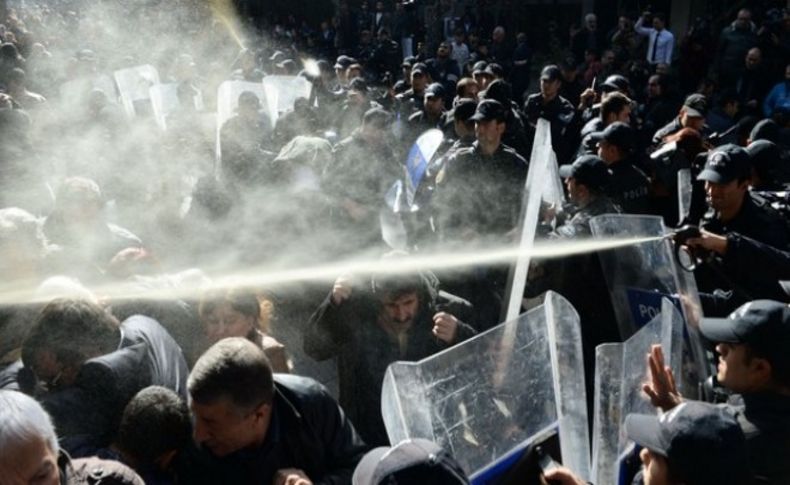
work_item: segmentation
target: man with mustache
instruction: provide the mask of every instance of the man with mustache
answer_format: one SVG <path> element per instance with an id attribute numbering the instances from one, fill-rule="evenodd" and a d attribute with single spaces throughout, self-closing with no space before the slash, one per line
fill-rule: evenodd
<path id="1" fill-rule="evenodd" d="M 342 276 L 337 279 L 330 293 L 311 318 L 304 337 L 304 351 L 318 361 L 337 356 L 339 388 L 339 402 L 367 444 L 375 446 L 386 445 L 388 441 L 381 415 L 381 390 L 383 378 L 389 364 L 398 360 L 417 361 L 474 335 L 477 330 L 462 321 L 472 306 L 464 300 L 439 290 L 436 277 L 428 273 L 416 273 L 408 275 L 378 276 L 365 280 L 359 277 Z"/>

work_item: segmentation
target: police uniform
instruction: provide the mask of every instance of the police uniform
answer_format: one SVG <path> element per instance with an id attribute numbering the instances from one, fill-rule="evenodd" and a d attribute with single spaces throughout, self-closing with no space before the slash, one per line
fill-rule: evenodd
<path id="1" fill-rule="evenodd" d="M 725 222 L 721 220 L 718 213 L 712 210 L 706 215 L 701 225 L 706 230 L 715 234 L 726 235 L 737 233 L 781 250 L 786 250 L 788 245 L 788 233 L 786 223 L 776 212 L 763 202 L 757 202 L 747 191 L 739 212 L 731 219 Z M 739 290 L 741 299 L 753 299 L 763 297 L 776 297 L 776 282 L 768 281 L 753 272 L 736 271 L 733 266 L 723 264 L 719 257 L 711 261 L 712 267 L 700 266 L 695 273 L 701 290 L 710 291 L 716 288 Z M 748 177 L 750 169 L 748 154 L 741 148 L 734 145 L 723 145 L 708 155 L 704 169 L 697 179 L 714 183 L 724 183 Z"/>
<path id="2" fill-rule="evenodd" d="M 596 144 L 601 141 L 617 147 L 621 153 L 627 155 L 623 159 L 607 164 L 612 176 L 606 193 L 620 206 L 624 213 L 635 214 L 645 214 L 650 213 L 650 207 L 648 195 L 650 181 L 643 171 L 635 166 L 632 154 L 636 143 L 636 132 L 629 126 L 621 122 L 615 122 L 606 127 L 603 131 L 597 132 L 590 135 L 591 141 Z"/>
<path id="3" fill-rule="evenodd" d="M 569 131 L 575 116 L 575 109 L 570 102 L 558 95 L 545 104 L 541 93 L 536 93 L 528 97 L 524 105 L 524 113 L 529 125 L 534 128 L 539 118 L 543 118 L 549 121 L 551 126 L 552 143 L 555 153 L 560 164 L 568 163 L 575 147 L 568 147 Z M 553 80 L 561 79 L 561 73 L 556 66 L 547 66 L 540 77 Z M 556 68 L 556 72 L 550 68 Z"/>

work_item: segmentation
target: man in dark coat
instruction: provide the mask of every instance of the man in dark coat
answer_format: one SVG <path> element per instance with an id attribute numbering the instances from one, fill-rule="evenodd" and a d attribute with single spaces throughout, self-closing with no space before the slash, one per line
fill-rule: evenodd
<path id="1" fill-rule="evenodd" d="M 274 376 L 263 350 L 245 338 L 227 338 L 216 343 L 198 359 L 189 376 L 190 407 L 194 418 L 194 439 L 199 449 L 191 449 L 177 468 L 178 482 L 198 485 L 224 483 L 245 484 L 296 483 L 303 484 L 350 485 L 354 469 L 366 450 L 365 445 L 342 410 L 324 387 L 310 378 L 281 374 Z"/>
<path id="2" fill-rule="evenodd" d="M 471 306 L 468 302 L 439 290 L 437 281 L 431 274 L 417 274 L 406 276 L 377 277 L 367 281 L 368 285 L 353 282 L 353 277 L 345 276 L 338 278 L 330 294 L 312 316 L 304 340 L 305 352 L 319 361 L 337 356 L 340 391 L 340 402 L 369 445 L 382 445 L 388 442 L 381 416 L 381 388 L 387 365 L 398 360 L 419 360 L 468 338 L 477 332 L 472 326 L 462 321 L 470 312 Z"/>
<path id="3" fill-rule="evenodd" d="M 41 312 L 23 344 L 22 357 L 28 377 L 26 390 L 30 391 L 30 381 L 38 380 L 39 388 L 45 391 L 41 396 L 41 401 L 52 417 L 62 438 L 62 446 L 74 456 L 90 456 L 97 448 L 108 446 L 126 404 L 140 390 L 151 385 L 161 385 L 174 391 L 186 399 L 187 366 L 181 349 L 161 325 L 152 319 L 138 315 L 130 318 L 121 323 L 96 304 L 81 300 L 53 300 Z"/>
<path id="4" fill-rule="evenodd" d="M 572 128 L 575 115 L 575 108 L 565 99 L 558 95 L 562 84 L 562 71 L 555 65 L 548 65 L 543 68 L 540 79 L 540 92 L 529 96 L 524 105 L 524 111 L 529 125 L 533 128 L 533 132 L 539 118 L 544 118 L 550 122 L 553 148 L 560 164 L 570 163 L 575 146 L 571 146 Z M 535 135 L 527 137 L 531 140 Z"/>

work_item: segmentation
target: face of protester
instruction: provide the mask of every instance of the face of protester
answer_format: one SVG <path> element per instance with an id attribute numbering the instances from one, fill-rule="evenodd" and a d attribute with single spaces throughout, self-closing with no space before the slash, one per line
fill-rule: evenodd
<path id="1" fill-rule="evenodd" d="M 633 24 L 629 18 L 622 15 L 619 19 L 618 26 L 619 24 L 619 29 L 624 31 L 629 30 L 631 30 Z"/>
<path id="2" fill-rule="evenodd" d="M 657 98 L 662 94 L 658 76 L 651 76 L 648 81 L 647 88 L 647 94 L 649 98 Z"/>
<path id="3" fill-rule="evenodd" d="M 388 328 L 395 333 L 403 333 L 412 327 L 415 319 L 419 311 L 420 302 L 417 292 L 411 292 L 395 297 L 388 295 L 384 296 L 381 300 L 382 314 L 382 323 Z"/>
<path id="4" fill-rule="evenodd" d="M 540 89 L 542 96 L 546 99 L 552 99 L 556 97 L 559 91 L 561 83 L 559 80 L 540 79 Z"/>
<path id="5" fill-rule="evenodd" d="M 251 316 L 245 315 L 231 307 L 229 303 L 225 302 L 217 306 L 209 313 L 204 318 L 203 324 L 205 335 L 211 344 L 228 337 L 242 337 L 246 338 L 255 328 L 255 319 Z"/>
<path id="6" fill-rule="evenodd" d="M 190 405 L 194 418 L 194 439 L 197 444 L 204 447 L 217 457 L 223 457 L 242 449 L 261 444 L 266 436 L 270 420 L 271 406 L 263 403 L 251 411 L 246 411 L 241 410 L 227 399 L 223 398 L 215 402 L 206 404 L 191 401 Z"/>
<path id="7" fill-rule="evenodd" d="M 722 385 L 736 393 L 743 393 L 757 390 L 766 384 L 767 377 L 770 373 L 766 371 L 767 360 L 759 358 L 748 358 L 747 347 L 743 344 L 720 343 L 715 347 L 720 356 L 717 368 L 717 379 Z"/>
<path id="8" fill-rule="evenodd" d="M 657 17 L 653 17 L 653 28 L 658 31 L 664 30 L 665 26 L 664 21 Z"/>
<path id="9" fill-rule="evenodd" d="M 671 485 L 669 474 L 667 458 L 644 447 L 640 453 L 640 458 L 643 464 L 643 481 L 644 485 Z"/>
<path id="10" fill-rule="evenodd" d="M 739 208 L 748 189 L 748 180 L 740 182 L 737 179 L 730 182 L 718 184 L 708 181 L 705 182 L 705 188 L 707 201 L 710 207 L 719 212 L 723 212 L 730 213 Z"/>
<path id="11" fill-rule="evenodd" d="M 761 64 L 762 58 L 760 50 L 756 49 L 750 49 L 747 53 L 745 60 L 745 65 L 748 70 L 753 70 L 757 68 Z"/>
<path id="12" fill-rule="evenodd" d="M 437 52 L 437 57 L 441 59 L 445 59 L 450 56 L 451 47 L 448 43 L 444 42 L 442 42 L 439 46 Z"/>
<path id="13" fill-rule="evenodd" d="M 79 367 L 64 364 L 51 350 L 45 349 L 39 349 L 34 354 L 31 369 L 35 375 L 37 380 L 46 391 L 51 392 L 57 391 L 73 385 L 79 372 Z"/>
<path id="14" fill-rule="evenodd" d="M 47 442 L 39 436 L 16 443 L 0 457 L 0 473 L 3 485 L 60 485 L 60 473 L 57 463 L 57 452 L 51 449 Z"/>
<path id="15" fill-rule="evenodd" d="M 475 122 L 475 132 L 477 140 L 482 144 L 490 146 L 497 145 L 500 143 L 502 135 L 503 135 L 506 127 L 505 123 L 497 120 L 483 120 Z"/>
<path id="16" fill-rule="evenodd" d="M 597 28 L 597 17 L 590 15 L 585 20 L 585 25 L 588 30 L 592 32 L 596 30 Z"/>
<path id="17" fill-rule="evenodd" d="M 738 14 L 735 23 L 736 28 L 740 30 L 748 30 L 751 26 L 751 13 L 747 10 L 742 10 L 738 12 Z"/>

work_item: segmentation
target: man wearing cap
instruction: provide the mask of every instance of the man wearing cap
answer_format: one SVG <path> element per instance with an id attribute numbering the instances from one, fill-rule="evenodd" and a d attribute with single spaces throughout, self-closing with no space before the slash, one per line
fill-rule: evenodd
<path id="1" fill-rule="evenodd" d="M 691 128 L 703 134 L 706 132 L 705 119 L 708 108 L 708 104 L 704 95 L 695 93 L 688 96 L 685 100 L 677 117 L 669 123 L 654 133 L 652 141 L 654 145 L 659 145 L 663 142 L 665 138 L 679 131 L 684 128 Z"/>
<path id="2" fill-rule="evenodd" d="M 372 108 L 381 108 L 381 105 L 370 99 L 368 85 L 366 81 L 361 77 L 356 77 L 351 80 L 349 84 L 346 96 L 346 100 L 341 109 L 339 116 L 332 120 L 333 124 L 337 122 L 336 129 L 339 137 L 344 138 L 348 136 L 361 125 L 362 119 L 365 113 Z"/>
<path id="3" fill-rule="evenodd" d="M 352 480 L 352 485 L 404 485 L 419 484 L 444 485 L 467 485 L 469 481 L 464 471 L 454 458 L 446 451 L 433 442 L 425 439 L 417 438 L 404 440 L 392 447 L 379 447 L 372 450 L 365 455 L 355 470 Z"/>
<path id="4" fill-rule="evenodd" d="M 421 134 L 427 130 L 434 128 L 442 128 L 444 124 L 445 112 L 444 106 L 445 90 L 444 86 L 440 83 L 433 83 L 425 89 L 424 95 L 423 108 L 409 116 L 408 121 L 408 125 L 410 134 L 404 138 L 407 148 L 411 146 Z"/>
<path id="5" fill-rule="evenodd" d="M 519 222 L 528 167 L 528 162 L 514 150 L 501 142 L 506 129 L 507 108 L 496 100 L 486 99 L 479 102 L 474 115 L 468 120 L 475 123 L 475 141 L 470 148 L 461 148 L 448 158 L 443 172 L 437 179 L 436 190 L 432 200 L 433 220 L 440 239 L 445 243 L 465 246 L 488 243 L 500 245 L 509 243 Z M 497 324 L 500 312 L 499 305 L 507 281 L 507 266 L 490 266 L 467 272 L 462 276 L 456 275 L 450 283 L 453 292 L 471 301 L 481 315 L 479 319 L 490 325 Z"/>
<path id="6" fill-rule="evenodd" d="M 507 108 L 495 100 L 486 99 L 480 102 L 470 121 L 475 122 L 476 140 L 471 147 L 459 150 L 449 159 L 443 180 L 437 187 L 437 206 L 439 230 L 447 240 L 457 240 L 461 233 L 475 238 L 492 237 L 501 241 L 503 236 L 517 226 L 522 202 L 522 194 L 527 172 L 527 161 L 511 148 L 501 142 L 506 129 Z M 468 240 L 464 236 L 459 240 Z"/>
<path id="7" fill-rule="evenodd" d="M 595 346 L 601 343 L 620 340 L 608 291 L 600 282 L 605 281 L 597 253 L 589 253 L 567 257 L 541 261 L 531 271 L 525 294 L 529 298 L 536 297 L 549 289 L 557 291 L 568 299 L 582 318 L 581 324 L 584 359 L 588 390 L 588 397 L 592 397 L 593 375 Z M 586 155 L 576 159 L 572 164 L 560 167 L 560 175 L 564 180 L 572 210 L 558 216 L 558 227 L 549 234 L 550 238 L 560 240 L 583 239 L 591 237 L 590 218 L 603 214 L 616 214 L 620 211 L 606 194 L 612 176 L 603 160 L 593 155 Z"/>
<path id="8" fill-rule="evenodd" d="M 441 174 L 442 180 L 444 176 L 443 171 L 446 161 L 452 157 L 455 153 L 462 149 L 471 147 L 476 140 L 475 129 L 475 123 L 470 119 L 476 113 L 477 101 L 467 98 L 462 98 L 457 101 L 452 111 L 452 116 L 448 116 L 452 123 L 453 131 L 452 136 L 448 136 L 445 132 L 445 140 L 436 152 L 442 154 L 434 160 L 436 161 L 429 166 L 426 175 L 426 179 L 420 186 L 424 190 L 418 190 L 418 195 L 424 191 L 432 191 L 434 188 L 433 184 Z"/>
<path id="9" fill-rule="evenodd" d="M 333 223 L 344 237 L 343 249 L 353 253 L 360 248 L 380 242 L 381 238 L 378 211 L 382 204 L 387 190 L 403 175 L 403 166 L 397 160 L 389 143 L 390 138 L 389 133 L 392 117 L 390 113 L 380 108 L 370 108 L 363 116 L 361 126 L 348 137 L 337 144 L 334 150 L 335 162 L 326 168 L 322 185 L 328 197 L 333 201 L 332 214 Z"/>
<path id="10" fill-rule="evenodd" d="M 427 67 L 424 63 L 418 62 L 411 67 L 411 88 L 402 93 L 396 97 L 397 110 L 400 112 L 402 117 L 406 118 L 416 111 L 422 110 L 423 106 L 425 90 L 430 82 L 430 78 Z"/>
<path id="11" fill-rule="evenodd" d="M 472 68 L 472 76 L 474 80 L 478 83 L 480 91 L 486 89 L 487 85 L 494 80 L 494 76 L 492 72 L 487 69 L 488 64 L 485 60 L 480 60 L 475 63 Z"/>
<path id="12" fill-rule="evenodd" d="M 607 192 L 614 202 L 620 206 L 624 213 L 633 214 L 649 214 L 650 210 L 648 195 L 649 179 L 634 163 L 636 132 L 625 123 L 619 121 L 610 124 L 604 131 L 592 134 L 592 139 L 598 142 L 598 156 L 605 162 L 612 173 L 611 182 Z"/>
<path id="13" fill-rule="evenodd" d="M 760 479 L 760 483 L 777 484 L 790 484 L 790 463 L 787 459 L 790 454 L 790 351 L 790 309 L 786 304 L 769 300 L 756 300 L 743 305 L 726 318 L 702 318 L 699 332 L 714 345 L 719 358 L 716 378 L 719 384 L 734 393 L 724 408 L 736 418 L 745 435 L 749 459 L 754 477 Z M 684 401 L 674 385 L 674 379 L 669 368 L 665 366 L 660 346 L 654 346 L 648 356 L 651 379 L 643 388 L 655 406 L 668 411 Z"/>
<path id="14" fill-rule="evenodd" d="M 343 90 L 347 87 L 349 80 L 347 76 L 347 71 L 348 67 L 352 65 L 357 63 L 357 61 L 349 56 L 345 55 L 340 55 L 337 59 L 334 67 L 336 75 L 337 87 L 339 90 Z"/>
<path id="15" fill-rule="evenodd" d="M 752 170 L 749 155 L 744 149 L 735 145 L 722 145 L 708 154 L 705 166 L 697 179 L 705 182 L 706 197 L 710 210 L 701 223 L 701 227 L 709 232 L 723 236 L 734 234 L 748 237 L 781 250 L 787 250 L 788 232 L 786 221 L 763 201 L 758 201 L 749 192 L 750 179 Z M 775 281 L 769 281 L 752 272 L 743 273 L 743 268 L 723 264 L 721 258 L 714 252 L 708 260 L 709 264 L 701 265 L 695 272 L 698 285 L 702 291 L 711 292 L 716 289 L 735 290 L 735 304 L 759 297 L 768 297 L 777 298 L 779 289 Z"/>
<path id="16" fill-rule="evenodd" d="M 708 154 L 705 166 L 697 179 L 705 182 L 705 187 L 708 203 L 712 211 L 703 223 L 703 227 L 712 232 L 722 234 L 737 232 L 780 249 L 787 249 L 788 237 L 785 225 L 777 213 L 764 205 L 758 205 L 748 192 L 752 171 L 751 160 L 747 151 L 736 145 L 728 144 L 717 148 Z"/>
<path id="17" fill-rule="evenodd" d="M 569 162 L 575 147 L 569 148 L 570 129 L 574 120 L 575 112 L 573 105 L 558 94 L 562 83 L 562 71 L 555 65 L 548 65 L 543 68 L 540 79 L 540 92 L 529 96 L 524 105 L 524 112 L 530 126 L 534 128 L 539 118 L 543 118 L 549 121 L 551 126 L 552 144 L 559 163 L 564 164 Z M 530 140 L 535 136 L 528 136 Z"/>
<path id="18" fill-rule="evenodd" d="M 757 140 L 750 143 L 746 148 L 751 160 L 752 169 L 751 188 L 752 191 L 780 191 L 785 189 L 779 182 L 778 172 L 780 168 L 780 164 L 782 155 L 779 146 L 772 142 L 767 140 Z"/>
<path id="19" fill-rule="evenodd" d="M 748 464 L 744 435 L 735 419 L 725 411 L 713 405 L 699 402 L 687 402 L 660 416 L 653 415 L 629 414 L 625 421 L 625 432 L 628 438 L 642 448 L 639 454 L 642 465 L 642 484 L 649 485 L 747 485 L 753 484 Z M 559 467 L 543 474 L 545 479 L 561 485 L 581 485 L 585 483 L 566 468 Z"/>

